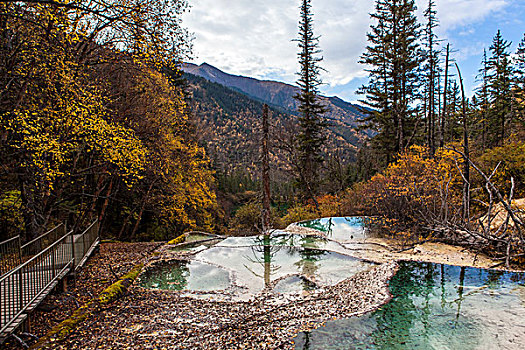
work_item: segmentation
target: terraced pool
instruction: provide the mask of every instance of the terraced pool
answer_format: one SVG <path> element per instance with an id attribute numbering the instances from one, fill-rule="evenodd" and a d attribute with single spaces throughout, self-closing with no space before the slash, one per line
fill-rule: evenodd
<path id="1" fill-rule="evenodd" d="M 276 232 L 268 238 L 262 236 L 254 237 L 232 237 L 219 241 L 215 241 L 210 246 L 195 242 L 191 245 L 186 245 L 183 249 L 197 251 L 190 261 L 176 261 L 148 271 L 141 276 L 141 286 L 148 288 L 174 290 L 227 292 L 242 299 L 247 299 L 265 290 L 277 293 L 301 293 L 335 284 L 361 271 L 371 268 L 374 264 L 350 256 L 343 246 L 336 242 L 319 237 Z"/>
<path id="2" fill-rule="evenodd" d="M 365 217 L 331 217 L 327 218 L 324 218 L 301 222 L 296 225 L 314 229 L 325 233 L 328 238 L 341 242 L 349 242 L 353 240 L 360 240 L 376 236 L 377 232 L 372 227 L 373 222 L 372 219 Z"/>
<path id="3" fill-rule="evenodd" d="M 390 289 L 393 296 L 393 300 L 373 313 L 358 317 L 328 322 L 325 326 L 308 333 L 302 333 L 295 339 L 296 349 L 464 349 L 523 349 L 525 345 L 525 274 L 418 262 L 400 262 L 400 269 L 390 282 Z"/>
<path id="4" fill-rule="evenodd" d="M 332 321 L 314 331 L 300 333 L 294 340 L 296 349 L 467 349 L 525 349 L 525 274 L 439 264 L 401 261 L 399 270 L 389 283 L 393 299 L 374 312 L 357 317 Z M 190 237 L 187 244 L 178 248 L 194 253 L 190 260 L 173 262 L 148 271 L 141 278 L 141 286 L 157 289 L 186 291 L 206 298 L 215 299 L 222 294 L 232 296 L 228 300 L 246 300 L 263 292 L 291 295 L 322 291 L 324 287 L 333 285 L 359 272 L 372 268 L 375 264 L 352 257 L 351 246 L 376 235 L 367 218 L 348 218 L 326 218 L 296 224 L 322 231 L 324 235 L 316 236 L 278 231 L 267 237 L 234 237 L 212 240 L 208 237 Z"/>

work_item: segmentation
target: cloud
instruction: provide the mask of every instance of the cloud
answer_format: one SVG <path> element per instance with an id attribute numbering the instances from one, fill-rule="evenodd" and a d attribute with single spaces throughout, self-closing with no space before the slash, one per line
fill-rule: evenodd
<path id="1" fill-rule="evenodd" d="M 234 74 L 239 74 L 262 78 L 280 71 L 284 80 L 294 80 L 295 60 L 295 44 L 290 41 L 295 35 L 295 16 L 297 11 L 295 1 L 229 0 L 193 0 L 191 12 L 185 16 L 184 23 L 195 35 L 194 50 L 197 57 L 195 61 L 199 63 L 206 62 Z"/>
<path id="2" fill-rule="evenodd" d="M 190 13 L 185 15 L 184 23 L 195 36 L 194 49 L 196 57 L 194 63 L 207 62 L 229 73 L 282 81 L 293 83 L 296 79 L 295 73 L 298 69 L 297 58 L 297 44 L 291 40 L 297 37 L 297 24 L 299 17 L 300 0 L 190 0 L 192 7 Z M 366 35 L 371 23 L 369 13 L 373 11 L 375 0 L 313 0 L 314 32 L 321 36 L 320 43 L 324 59 L 322 65 L 327 71 L 322 77 L 329 91 L 367 76 L 363 66 L 357 63 L 366 46 Z M 436 0 L 440 25 L 440 37 L 455 36 L 475 36 L 475 24 L 503 10 L 514 2 L 523 0 Z M 420 16 L 429 0 L 416 0 Z M 468 54 L 478 52 L 470 47 L 464 54 Z"/>
<path id="3" fill-rule="evenodd" d="M 298 69 L 297 60 L 297 44 L 291 40 L 297 37 L 297 24 L 299 17 L 299 0 L 255 0 L 247 2 L 246 0 L 193 0 L 191 12 L 184 17 L 184 23 L 195 36 L 194 49 L 197 63 L 207 62 L 231 73 L 253 76 L 259 78 L 278 78 L 287 82 L 294 82 L 296 78 L 295 73 Z M 321 36 L 320 43 L 324 60 L 322 65 L 328 72 L 323 74 L 324 81 L 330 85 L 344 84 L 356 77 L 363 76 L 363 68 L 357 62 L 366 43 L 366 32 L 369 27 L 369 13 L 373 7 L 373 1 L 350 2 L 341 0 L 327 1 L 313 0 L 314 32 Z"/>
<path id="4" fill-rule="evenodd" d="M 470 24 L 479 21 L 496 12 L 502 10 L 512 2 L 509 0 L 437 0 L 436 5 L 441 27 L 441 31 L 450 31 L 462 26 Z M 423 0 L 416 1 L 420 7 L 424 8 L 428 2 Z"/>

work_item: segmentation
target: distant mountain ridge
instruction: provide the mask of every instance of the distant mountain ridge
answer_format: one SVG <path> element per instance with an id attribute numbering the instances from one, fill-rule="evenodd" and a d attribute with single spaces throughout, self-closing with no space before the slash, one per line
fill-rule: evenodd
<path id="1" fill-rule="evenodd" d="M 299 90 L 296 86 L 280 82 L 265 80 L 260 80 L 248 77 L 233 75 L 226 73 L 215 67 L 206 63 L 199 65 L 188 63 L 184 63 L 182 69 L 186 72 L 206 79 L 212 82 L 220 84 L 236 90 L 279 109 L 283 109 L 285 112 L 294 114 L 297 113 L 297 103 L 294 97 Z M 354 129 L 358 124 L 357 120 L 361 119 L 366 116 L 365 109 L 360 106 L 347 102 L 337 97 L 321 97 L 330 111 L 325 114 L 326 118 L 346 125 Z"/>
<path id="2" fill-rule="evenodd" d="M 185 64 L 183 69 L 191 99 L 190 104 L 199 141 L 206 149 L 216 168 L 222 171 L 230 172 L 240 169 L 256 175 L 259 156 L 260 130 L 260 120 L 263 103 L 270 104 L 270 131 L 273 141 L 271 159 L 274 169 L 280 173 L 286 172 L 290 165 L 287 155 L 277 144 L 283 133 L 291 133 L 297 120 L 297 114 L 294 96 L 298 90 L 293 86 L 279 82 L 263 81 L 251 78 L 227 74 L 207 64 L 199 65 Z M 329 125 L 325 132 L 326 140 L 322 149 L 326 156 L 337 157 L 343 165 L 355 159 L 356 153 L 360 146 L 367 137 L 365 133 L 356 130 L 357 119 L 364 116 L 357 107 L 336 97 L 324 99 L 330 103 L 331 112 L 326 114 Z"/>

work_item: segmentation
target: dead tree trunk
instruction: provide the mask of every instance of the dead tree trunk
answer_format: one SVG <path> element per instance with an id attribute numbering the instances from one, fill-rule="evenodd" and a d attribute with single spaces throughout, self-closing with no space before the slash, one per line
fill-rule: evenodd
<path id="1" fill-rule="evenodd" d="M 270 177 L 269 154 L 269 116 L 268 105 L 264 104 L 263 108 L 262 131 L 262 152 L 261 156 L 262 170 L 262 194 L 263 198 L 262 202 L 263 206 L 262 213 L 262 227 L 264 235 L 268 235 L 270 228 L 271 213 L 270 208 Z"/>
<path id="2" fill-rule="evenodd" d="M 462 97 L 462 110 L 463 132 L 463 149 L 464 159 L 463 182 L 463 219 L 465 222 L 469 222 L 470 202 L 470 157 L 469 150 L 468 127 L 467 123 L 466 102 L 464 90 L 464 86 L 461 74 L 459 67 L 456 62 L 455 66 L 456 66 L 460 82 Z"/>

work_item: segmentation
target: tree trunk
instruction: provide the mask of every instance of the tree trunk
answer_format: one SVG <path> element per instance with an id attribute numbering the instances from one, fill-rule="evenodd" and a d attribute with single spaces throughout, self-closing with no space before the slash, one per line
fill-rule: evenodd
<path id="1" fill-rule="evenodd" d="M 149 187 L 148 190 L 144 196 L 142 201 L 137 220 L 136 221 L 130 236 L 133 239 L 137 231 L 142 218 L 143 213 L 145 209 L 148 199 L 149 195 L 151 192 L 154 186 L 155 182 L 152 182 Z"/>
<path id="2" fill-rule="evenodd" d="M 444 147 L 445 139 L 445 130 L 446 116 L 447 106 L 448 78 L 449 60 L 450 48 L 450 44 L 447 44 L 445 70 L 443 98 L 443 106 L 441 120 L 440 144 L 441 149 L 442 148 Z"/>
<path id="3" fill-rule="evenodd" d="M 464 86 L 461 74 L 459 67 L 456 62 L 456 67 L 458 71 L 460 82 L 462 97 L 462 110 L 463 132 L 464 163 L 463 180 L 463 219 L 466 223 L 469 219 L 470 190 L 470 160 L 469 147 L 468 130 L 466 110 L 466 102 L 464 90 Z"/>
<path id="4" fill-rule="evenodd" d="M 24 177 L 20 176 L 18 178 L 19 182 L 21 197 L 21 205 L 25 231 L 25 236 L 23 241 L 28 241 L 37 237 L 39 233 L 37 221 L 36 216 L 36 210 L 35 206 L 34 193 L 27 187 Z"/>
<path id="5" fill-rule="evenodd" d="M 269 116 L 268 105 L 264 104 L 263 108 L 262 131 L 262 152 L 261 156 L 262 164 L 262 177 L 263 193 L 262 226 L 263 232 L 266 236 L 269 232 L 270 228 L 271 213 L 270 204 L 270 177 L 269 154 Z"/>

